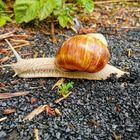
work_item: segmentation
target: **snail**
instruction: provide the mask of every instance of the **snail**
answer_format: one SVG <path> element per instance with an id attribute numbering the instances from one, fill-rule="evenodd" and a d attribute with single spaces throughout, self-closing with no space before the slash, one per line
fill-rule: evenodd
<path id="1" fill-rule="evenodd" d="M 15 75 L 18 75 L 19 77 L 28 78 L 49 77 L 58 77 L 71 78 L 80 79 L 99 80 L 103 80 L 107 79 L 110 75 L 111 74 L 116 74 L 117 77 L 120 77 L 126 73 L 128 73 L 108 64 L 107 64 L 109 60 L 110 56 L 109 51 L 107 47 L 107 42 L 105 38 L 102 34 L 96 33 L 95 34 L 79 35 L 74 36 L 65 41 L 62 45 L 58 51 L 56 55 L 56 58 L 42 58 L 26 59 L 22 59 L 12 46 L 8 40 L 6 38 L 5 41 L 7 42 L 17 59 L 17 62 L 10 65 L 13 70 L 15 71 Z"/>

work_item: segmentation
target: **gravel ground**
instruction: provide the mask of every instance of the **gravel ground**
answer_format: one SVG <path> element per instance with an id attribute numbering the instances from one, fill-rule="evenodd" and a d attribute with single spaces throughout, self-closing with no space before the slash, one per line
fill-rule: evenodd
<path id="1" fill-rule="evenodd" d="M 57 105 L 53 102 L 60 97 L 56 90 L 51 90 L 52 87 L 58 79 L 54 78 L 36 79 L 24 79 L 16 77 L 12 78 L 13 72 L 10 68 L 3 68 L 0 75 L 0 80 L 7 85 L 7 90 L 0 92 L 6 92 L 29 91 L 29 95 L 22 97 L 17 97 L 9 99 L 0 100 L 0 118 L 7 116 L 8 118 L 4 121 L 0 122 L 0 140 L 30 140 L 34 139 L 34 129 L 38 127 L 40 140 L 106 140 L 117 140 L 121 139 L 126 140 L 136 140 L 140 139 L 140 68 L 140 31 L 136 30 L 131 30 L 120 36 L 106 34 L 109 30 L 105 29 L 101 32 L 106 32 L 105 35 L 108 41 L 111 54 L 111 59 L 109 63 L 120 68 L 130 72 L 130 76 L 125 76 L 117 80 L 114 75 L 107 80 L 103 81 L 75 80 L 66 79 L 66 82 L 73 81 L 75 86 L 70 90 L 74 93 Z M 38 52 L 41 57 L 45 51 L 46 56 L 54 56 L 60 44 L 64 41 L 65 37 L 58 35 L 57 37 L 61 40 L 58 45 L 54 45 L 50 42 L 50 38 L 38 32 L 33 39 L 34 43 L 33 47 L 29 47 L 28 49 L 22 48 L 19 52 L 22 54 Z M 29 122 L 24 122 L 23 118 L 35 108 L 46 103 L 52 107 L 57 108 L 62 112 L 62 116 L 55 117 L 50 116 L 45 112 L 42 113 Z M 16 108 L 16 112 L 9 115 L 4 115 L 3 110 L 7 108 Z M 36 104 L 30 104 L 31 96 L 37 99 Z M 132 56 L 128 58 L 127 49 L 132 49 Z M 67 31 L 67 35 L 71 35 L 71 31 Z M 15 59 L 12 60 L 14 63 Z"/>

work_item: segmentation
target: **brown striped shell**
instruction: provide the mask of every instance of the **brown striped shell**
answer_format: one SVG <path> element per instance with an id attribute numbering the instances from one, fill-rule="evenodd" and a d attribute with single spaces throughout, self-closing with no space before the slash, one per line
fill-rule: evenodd
<path id="1" fill-rule="evenodd" d="M 63 44 L 60 48 L 56 56 L 56 58 L 55 63 L 58 68 L 61 69 L 69 71 L 69 70 L 76 71 L 80 71 L 92 73 L 97 72 L 104 68 L 105 65 L 107 64 L 110 57 L 110 55 L 109 51 L 107 47 L 103 42 L 91 35 L 77 35 L 70 38 L 66 41 Z"/>

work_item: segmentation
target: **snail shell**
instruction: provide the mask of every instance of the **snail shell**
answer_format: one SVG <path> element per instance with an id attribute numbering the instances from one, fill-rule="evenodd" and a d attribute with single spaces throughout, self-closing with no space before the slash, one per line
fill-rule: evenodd
<path id="1" fill-rule="evenodd" d="M 66 41 L 63 44 L 58 51 L 58 54 L 57 52 L 55 63 L 58 68 L 61 69 L 68 71 L 81 71 L 85 72 L 94 73 L 99 71 L 104 68 L 105 65 L 107 64 L 110 57 L 110 55 L 105 38 L 102 36 L 98 36 L 97 34 L 95 38 L 94 34 L 88 34 L 86 35 L 77 35 L 70 38 Z"/>

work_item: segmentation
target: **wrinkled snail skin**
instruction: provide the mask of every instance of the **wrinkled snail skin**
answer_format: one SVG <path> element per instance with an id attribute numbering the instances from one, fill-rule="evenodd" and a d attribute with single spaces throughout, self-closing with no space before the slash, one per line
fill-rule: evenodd
<path id="1" fill-rule="evenodd" d="M 115 67 L 108 64 L 100 71 L 95 73 L 91 73 L 76 71 L 69 72 L 65 71 L 61 71 L 56 67 L 55 62 L 55 58 L 37 58 L 33 59 L 23 59 L 19 61 L 18 62 L 11 65 L 12 69 L 15 71 L 15 75 L 18 75 L 19 77 L 26 78 L 38 78 L 55 77 L 61 77 L 75 79 L 80 79 L 97 80 L 104 80 L 108 78 L 112 73 L 117 74 L 117 75 L 115 76 L 120 77 L 126 73 L 120 70 Z"/>
<path id="2" fill-rule="evenodd" d="M 11 68 L 15 71 L 15 75 L 18 75 L 19 77 L 26 78 L 35 78 L 56 77 L 71 78 L 76 79 L 80 79 L 99 80 L 104 80 L 108 78 L 111 74 L 116 74 L 117 77 L 120 77 L 126 73 L 127 74 L 129 73 L 122 71 L 119 69 L 115 67 L 108 64 L 105 64 L 105 65 L 101 70 L 94 73 L 85 72 L 81 71 L 65 71 L 61 70 L 64 68 L 57 67 L 57 63 L 56 58 L 46 58 L 22 59 L 19 55 L 15 50 L 7 39 L 5 39 L 5 40 L 13 52 L 16 58 L 17 58 L 17 62 L 12 64 L 11 63 Z M 94 38 L 96 45 L 97 47 L 100 43 L 101 45 L 102 46 L 107 46 L 107 44 L 106 40 L 103 35 L 99 34 L 88 34 L 89 37 L 88 38 Z M 109 53 L 108 50 L 106 50 L 107 54 L 106 54 L 102 56 L 108 59 L 104 62 L 107 63 L 108 60 L 110 55 L 108 54 Z M 86 38 L 85 35 L 83 40 L 89 40 L 91 39 L 87 39 L 87 36 Z M 88 67 L 87 65 L 85 69 L 84 67 L 84 71 L 89 68 Z M 83 54 L 88 50 L 85 51 L 81 50 Z M 62 45 L 63 47 L 67 41 Z M 88 60 L 84 59 L 82 60 L 86 61 Z M 80 59 L 78 55 L 77 57 Z M 85 56 L 88 57 L 89 55 Z M 90 64 L 91 63 L 87 64 L 90 65 Z M 72 38 L 68 39 L 69 40 Z M 83 70 L 83 65 L 82 68 Z M 75 40 L 74 42 L 76 42 Z M 69 57 L 71 57 L 70 55 Z M 79 39 L 79 36 L 78 37 Z M 77 38 L 76 39 L 77 41 Z M 58 53 L 59 55 L 59 52 Z M 77 65 L 77 62 L 76 63 Z"/>
<path id="3" fill-rule="evenodd" d="M 100 71 L 103 67 L 107 64 L 110 57 L 109 51 L 107 47 L 103 42 L 96 38 L 91 35 L 79 35 L 72 37 L 63 43 L 63 44 L 60 48 L 56 56 L 56 60 L 55 63 L 58 68 L 65 70 L 74 70 L 86 72 L 93 73 Z"/>

